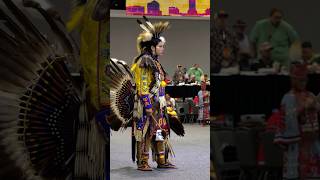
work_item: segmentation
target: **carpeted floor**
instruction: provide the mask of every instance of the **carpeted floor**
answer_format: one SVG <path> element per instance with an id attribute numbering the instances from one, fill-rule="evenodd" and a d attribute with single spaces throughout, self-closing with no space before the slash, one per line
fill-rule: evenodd
<path id="1" fill-rule="evenodd" d="M 179 169 L 156 169 L 156 163 L 149 159 L 149 164 L 154 170 L 150 172 L 143 172 L 136 170 L 136 164 L 131 161 L 131 128 L 129 128 L 124 132 L 112 132 L 110 149 L 111 163 L 111 180 L 146 179 L 155 180 L 159 179 L 164 180 L 210 180 L 210 132 L 209 126 L 202 127 L 198 124 L 185 124 L 186 133 L 185 137 L 178 137 L 172 132 L 171 138 L 171 143 L 174 149 L 176 156 L 172 161 Z"/>

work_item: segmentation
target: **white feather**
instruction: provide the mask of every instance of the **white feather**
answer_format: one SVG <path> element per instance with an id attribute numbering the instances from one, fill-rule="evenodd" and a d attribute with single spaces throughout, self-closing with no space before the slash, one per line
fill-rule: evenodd
<path id="1" fill-rule="evenodd" d="M 159 39 L 163 42 L 165 43 L 166 41 L 164 37 L 162 35 Z"/>
<path id="2" fill-rule="evenodd" d="M 155 29 L 151 22 L 148 21 L 146 22 L 150 28 L 154 31 Z"/>
<path id="3" fill-rule="evenodd" d="M 141 24 L 140 25 L 140 26 L 144 31 L 149 32 L 151 32 L 149 30 L 145 25 Z"/>

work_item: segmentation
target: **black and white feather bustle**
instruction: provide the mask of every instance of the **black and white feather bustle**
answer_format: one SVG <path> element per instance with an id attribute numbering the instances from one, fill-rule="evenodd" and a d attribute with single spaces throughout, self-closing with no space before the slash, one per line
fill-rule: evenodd
<path id="1" fill-rule="evenodd" d="M 19 8 L 10 0 L 4 0 L 3 2 L 12 14 L 10 17 L 4 10 L 0 8 L 0 60 L 1 64 L 0 71 L 0 179 L 28 179 L 32 180 L 53 179 L 70 179 L 73 171 L 76 139 L 76 125 L 78 121 L 79 101 L 79 97 L 69 72 L 64 63 L 68 59 L 65 55 L 73 52 L 66 49 L 65 54 L 55 52 L 50 43 L 39 31 Z M 41 14 L 46 15 L 45 19 L 53 27 L 56 22 L 44 9 Z M 61 39 L 60 43 L 64 43 L 64 47 L 70 47 L 70 42 L 64 37 L 62 37 L 62 32 L 58 35 Z M 16 19 L 11 19 L 13 15 Z"/>
<path id="2" fill-rule="evenodd" d="M 135 86 L 132 75 L 128 66 L 124 61 L 117 60 L 112 58 L 110 61 L 110 77 L 111 81 L 110 88 L 110 97 L 111 109 L 112 115 L 108 118 L 112 118 L 111 128 L 114 130 L 118 130 L 122 127 L 126 126 L 132 118 L 133 114 L 135 90 Z"/>

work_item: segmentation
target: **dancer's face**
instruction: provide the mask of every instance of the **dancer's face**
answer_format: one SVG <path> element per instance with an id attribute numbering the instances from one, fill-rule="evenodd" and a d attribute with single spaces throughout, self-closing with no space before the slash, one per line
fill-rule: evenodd
<path id="1" fill-rule="evenodd" d="M 161 41 L 157 44 L 157 45 L 155 49 L 155 54 L 159 56 L 162 56 L 164 53 L 164 49 L 165 43 Z"/>

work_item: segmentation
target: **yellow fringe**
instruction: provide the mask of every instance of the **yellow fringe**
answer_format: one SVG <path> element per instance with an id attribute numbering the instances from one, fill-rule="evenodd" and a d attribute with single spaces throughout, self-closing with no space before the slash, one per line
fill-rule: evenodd
<path id="1" fill-rule="evenodd" d="M 67 25 L 67 30 L 70 32 L 77 28 L 81 23 L 81 22 L 83 19 L 84 14 L 85 10 L 85 6 L 78 6 L 80 7 L 76 7 L 73 11 L 71 15 L 71 19 L 67 22 L 66 27 Z"/>
<path id="2" fill-rule="evenodd" d="M 137 63 L 134 63 L 131 68 L 132 73 L 134 70 L 135 72 L 136 66 L 137 68 Z"/>

